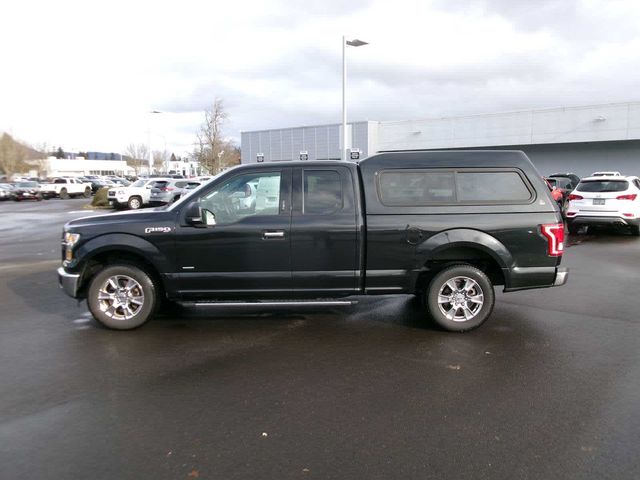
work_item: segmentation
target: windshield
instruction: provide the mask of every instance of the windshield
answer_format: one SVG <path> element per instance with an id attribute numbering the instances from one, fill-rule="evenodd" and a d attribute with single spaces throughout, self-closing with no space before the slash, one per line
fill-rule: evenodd
<path id="1" fill-rule="evenodd" d="M 629 185 L 626 180 L 592 180 L 590 181 L 584 181 L 579 184 L 576 190 L 582 192 L 619 192 L 627 190 Z"/>
<path id="2" fill-rule="evenodd" d="M 143 179 L 139 179 L 141 180 L 138 180 L 130 186 L 135 187 L 143 187 L 147 181 L 148 180 Z"/>
<path id="3" fill-rule="evenodd" d="M 39 185 L 35 182 L 21 182 L 17 184 L 18 187 L 23 188 L 33 188 L 38 186 Z"/>

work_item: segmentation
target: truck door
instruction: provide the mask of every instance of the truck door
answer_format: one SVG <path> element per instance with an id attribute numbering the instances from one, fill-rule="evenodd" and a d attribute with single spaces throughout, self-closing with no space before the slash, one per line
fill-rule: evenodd
<path id="1" fill-rule="evenodd" d="M 354 190 L 354 181 L 350 168 L 338 166 L 310 166 L 293 170 L 293 205 L 291 229 L 291 261 L 294 293 L 298 296 L 307 296 L 352 294 L 358 290 L 359 268 L 359 235 Z"/>
<path id="2" fill-rule="evenodd" d="M 193 201 L 198 203 L 204 215 L 208 218 L 207 225 L 198 227 L 180 222 L 176 233 L 177 287 L 184 299 L 195 298 L 219 299 L 224 298 L 257 298 L 290 296 L 291 290 L 290 237 L 291 201 L 291 168 L 276 168 L 270 169 L 243 170 L 204 189 Z"/>

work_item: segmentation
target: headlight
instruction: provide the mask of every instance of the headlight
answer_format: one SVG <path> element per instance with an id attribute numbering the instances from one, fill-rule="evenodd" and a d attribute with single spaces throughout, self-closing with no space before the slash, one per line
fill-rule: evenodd
<path id="1" fill-rule="evenodd" d="M 70 248 L 71 248 L 78 242 L 80 238 L 80 234 L 77 233 L 65 232 L 64 241 L 66 245 Z"/>
<path id="2" fill-rule="evenodd" d="M 125 193 L 126 192 L 122 190 L 118 190 L 117 193 L 117 195 L 124 195 Z"/>

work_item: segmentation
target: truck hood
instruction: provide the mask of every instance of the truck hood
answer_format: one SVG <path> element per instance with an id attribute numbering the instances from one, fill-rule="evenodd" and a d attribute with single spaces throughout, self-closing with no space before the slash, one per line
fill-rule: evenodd
<path id="1" fill-rule="evenodd" d="M 118 224 L 123 226 L 136 223 L 143 224 L 147 223 L 152 224 L 156 224 L 159 222 L 173 222 L 177 212 L 169 211 L 162 207 L 156 208 L 129 211 L 112 213 L 101 215 L 83 217 L 69 221 L 65 226 L 65 230 L 70 231 L 76 231 L 87 228 L 95 227 L 101 230 L 107 228 L 117 230 Z"/>

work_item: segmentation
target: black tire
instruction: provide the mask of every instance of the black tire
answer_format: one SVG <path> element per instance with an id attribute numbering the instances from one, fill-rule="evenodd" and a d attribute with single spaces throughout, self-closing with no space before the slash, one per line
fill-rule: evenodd
<path id="1" fill-rule="evenodd" d="M 92 192 L 91 188 L 87 187 L 84 192 L 83 196 L 85 197 L 83 198 L 90 198 L 92 193 Z"/>
<path id="2" fill-rule="evenodd" d="M 99 272 L 91 279 L 88 291 L 87 300 L 88 308 L 95 319 L 102 325 L 110 329 L 123 330 L 131 330 L 139 327 L 148 321 L 155 313 L 158 302 L 158 289 L 154 284 L 150 275 L 136 265 L 120 264 L 108 266 Z M 118 285 L 118 290 L 113 286 Z"/>
<path id="3" fill-rule="evenodd" d="M 640 236 L 640 225 L 630 225 L 630 229 L 631 235 L 636 236 Z"/>
<path id="4" fill-rule="evenodd" d="M 572 222 L 567 222 L 567 229 L 570 235 L 577 235 L 580 228 L 581 227 L 577 225 Z"/>
<path id="5" fill-rule="evenodd" d="M 485 273 L 479 269 L 470 265 L 462 264 L 447 268 L 435 275 L 430 283 L 425 296 L 425 305 L 433 320 L 443 329 L 454 332 L 462 332 L 475 329 L 485 322 L 492 312 L 495 300 L 493 285 Z M 439 297 L 451 299 L 451 302 L 439 302 Z M 457 289 L 451 288 L 452 283 Z"/>
<path id="6" fill-rule="evenodd" d="M 142 207 L 142 199 L 138 196 L 133 196 L 131 197 L 130 197 L 127 203 L 128 208 L 133 210 L 138 209 Z"/>
<path id="7" fill-rule="evenodd" d="M 61 199 L 65 200 L 70 198 L 69 194 L 66 188 L 62 188 L 59 195 Z"/>

